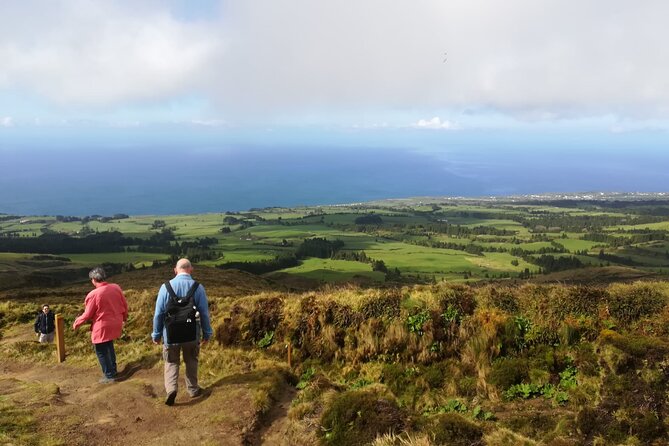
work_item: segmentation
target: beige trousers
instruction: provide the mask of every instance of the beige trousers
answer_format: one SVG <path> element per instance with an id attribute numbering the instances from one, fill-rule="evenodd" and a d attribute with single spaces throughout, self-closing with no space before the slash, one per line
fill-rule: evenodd
<path id="1" fill-rule="evenodd" d="M 182 353 L 186 370 L 185 377 L 185 381 L 188 393 L 192 395 L 199 390 L 198 379 L 198 370 L 199 342 L 195 341 L 186 343 L 167 345 L 163 344 L 164 374 L 164 383 L 167 394 L 178 391 L 178 381 L 180 361 L 180 357 Z"/>

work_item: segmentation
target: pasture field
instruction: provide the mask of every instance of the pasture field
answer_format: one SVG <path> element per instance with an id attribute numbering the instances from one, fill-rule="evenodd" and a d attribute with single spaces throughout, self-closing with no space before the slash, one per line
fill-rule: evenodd
<path id="1" fill-rule="evenodd" d="M 371 261 L 383 261 L 387 269 L 399 271 L 403 282 L 417 275 L 449 280 L 486 280 L 492 278 L 527 278 L 527 270 L 534 276 L 541 268 L 536 264 L 539 254 L 557 259 L 574 257 L 583 266 L 618 265 L 661 272 L 669 264 L 669 202 L 648 207 L 642 202 L 627 205 L 621 208 L 592 202 L 559 207 L 540 202 L 528 203 L 478 201 L 471 199 L 433 199 L 423 198 L 391 200 L 351 205 L 256 209 L 246 212 L 197 214 L 193 215 L 146 215 L 117 219 L 95 216 L 73 221 L 72 217 L 26 216 L 0 221 L 0 242 L 6 246 L 0 260 L 6 264 L 29 261 L 34 252 L 45 253 L 39 242 L 41 236 L 59 234 L 69 237 L 64 243 L 73 244 L 92 235 L 102 236 L 113 231 L 120 232 L 124 238 L 119 241 L 125 252 L 101 253 L 87 252 L 85 247 L 76 249 L 56 248 L 50 254 L 69 257 L 74 265 L 87 266 L 105 262 L 146 266 L 155 261 L 166 261 L 175 256 L 188 256 L 205 265 L 216 266 L 230 262 L 269 263 L 279 256 L 293 255 L 307 239 L 320 238 L 337 245 L 340 258 L 351 259 L 364 254 Z M 348 281 L 370 264 L 353 261 L 325 262 L 334 259 L 334 252 L 331 259 L 318 259 L 308 256 L 298 259 L 300 264 L 280 271 L 286 274 L 312 278 L 324 274 L 323 281 Z M 355 219 L 370 215 L 381 216 L 381 224 L 358 224 Z M 550 268 L 577 268 L 578 262 L 555 263 Z M 610 221 L 629 222 L 635 220 L 641 223 L 633 225 L 611 225 Z M 15 242 L 11 238 L 35 242 L 34 248 Z M 608 258 L 598 258 L 601 249 Z M 12 252 L 25 257 L 10 257 Z M 380 273 L 376 272 L 372 276 L 376 281 Z M 387 280 L 399 280 L 396 274 Z"/>
<path id="2" fill-rule="evenodd" d="M 527 267 L 532 273 L 539 269 L 534 265 L 522 259 L 520 259 L 508 253 L 498 252 L 488 252 L 481 256 L 471 256 L 467 257 L 468 261 L 473 263 L 484 269 L 484 272 L 497 273 L 507 272 L 511 271 L 517 273 L 524 271 Z M 518 263 L 518 265 L 513 265 L 512 263 L 515 259 Z"/>
<path id="3" fill-rule="evenodd" d="M 313 237 L 334 237 L 342 232 L 322 225 L 313 224 L 308 225 L 283 226 L 279 225 L 255 226 L 238 231 L 244 234 L 248 233 L 253 236 L 278 242 L 280 242 L 284 239 L 301 239 Z"/>
<path id="4" fill-rule="evenodd" d="M 494 248 L 510 250 L 514 248 L 521 248 L 526 251 L 536 252 L 543 248 L 549 249 L 552 246 L 550 242 L 529 242 L 517 244 L 515 243 L 505 243 L 487 242 L 489 243 L 475 241 L 474 244 L 485 247 L 494 247 Z"/>
<path id="5" fill-rule="evenodd" d="M 367 255 L 372 258 L 384 261 L 388 268 L 397 268 L 401 271 L 413 274 L 430 274 L 439 276 L 451 273 L 457 273 L 466 271 L 480 273 L 483 269 L 468 259 L 473 256 L 460 251 L 449 249 L 437 249 L 395 242 L 380 242 L 366 250 Z"/>
<path id="6" fill-rule="evenodd" d="M 63 254 L 60 256 L 69 258 L 74 263 L 89 265 L 99 263 L 131 263 L 134 267 L 150 266 L 156 261 L 166 260 L 170 258 L 167 254 L 155 253 L 131 252 L 114 252 L 110 253 L 98 253 L 76 254 Z"/>
<path id="7" fill-rule="evenodd" d="M 33 256 L 30 254 L 14 253 L 8 252 L 0 252 L 0 262 L 14 261 L 24 259 L 28 259 Z"/>
<path id="8" fill-rule="evenodd" d="M 652 230 L 669 231 L 669 217 L 667 221 L 652 223 L 646 223 L 634 225 L 630 225 L 610 226 L 605 229 L 611 231 L 623 230 L 621 231 L 644 230 Z"/>
<path id="9" fill-rule="evenodd" d="M 258 247 L 258 249 L 245 249 L 241 248 L 237 249 L 230 249 L 220 250 L 221 256 L 215 259 L 201 261 L 200 263 L 210 266 L 215 266 L 222 263 L 231 262 L 254 262 L 266 260 L 270 260 L 283 253 L 278 249 L 265 249 Z"/>
<path id="10" fill-rule="evenodd" d="M 589 251 L 599 244 L 596 242 L 574 238 L 574 234 L 567 234 L 570 236 L 567 238 L 557 238 L 556 241 L 562 245 L 571 252 L 580 251 L 584 250 Z"/>
<path id="11" fill-rule="evenodd" d="M 383 282 L 384 278 L 384 274 L 377 271 L 372 271 L 370 264 L 351 261 L 312 258 L 306 260 L 299 266 L 281 270 L 281 272 L 304 277 L 309 279 L 331 283 L 332 282 L 343 282 L 352 281 L 360 277 L 365 277 L 376 282 Z"/>

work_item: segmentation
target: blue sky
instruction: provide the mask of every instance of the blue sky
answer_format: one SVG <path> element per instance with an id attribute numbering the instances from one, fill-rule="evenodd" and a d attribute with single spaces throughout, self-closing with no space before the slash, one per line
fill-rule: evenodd
<path id="1" fill-rule="evenodd" d="M 573 146 L 588 152 L 641 150 L 653 154 L 666 146 L 669 123 L 669 30 L 665 22 L 669 14 L 669 3 L 653 0 L 635 3 L 621 0 L 580 2 L 515 0 L 337 1 L 288 0 L 166 1 L 21 0 L 1 2 L 0 29 L 0 148 L 41 145 L 58 149 L 89 145 L 104 138 L 119 147 L 197 141 L 204 145 L 251 144 L 341 145 L 407 148 L 450 153 L 471 145 L 492 153 L 522 147 L 540 153 L 551 153 L 558 146 Z"/>

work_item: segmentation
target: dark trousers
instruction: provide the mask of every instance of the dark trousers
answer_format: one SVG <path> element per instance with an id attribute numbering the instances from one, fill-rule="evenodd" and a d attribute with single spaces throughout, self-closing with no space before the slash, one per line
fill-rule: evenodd
<path id="1" fill-rule="evenodd" d="M 97 344 L 94 344 L 95 351 L 102 369 L 103 374 L 108 378 L 115 378 L 117 371 L 116 359 L 113 341 L 109 341 Z"/>

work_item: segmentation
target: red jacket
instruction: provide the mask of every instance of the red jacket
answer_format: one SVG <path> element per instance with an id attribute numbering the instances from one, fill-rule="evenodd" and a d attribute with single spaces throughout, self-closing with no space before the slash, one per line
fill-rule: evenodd
<path id="1" fill-rule="evenodd" d="M 96 289 L 92 290 L 85 298 L 85 312 L 74 321 L 73 328 L 75 329 L 87 321 L 92 321 L 91 332 L 91 339 L 93 344 L 101 343 L 116 339 L 121 336 L 123 323 L 127 320 L 128 312 L 128 306 L 124 295 L 119 285 L 103 282 L 96 285 Z"/>

